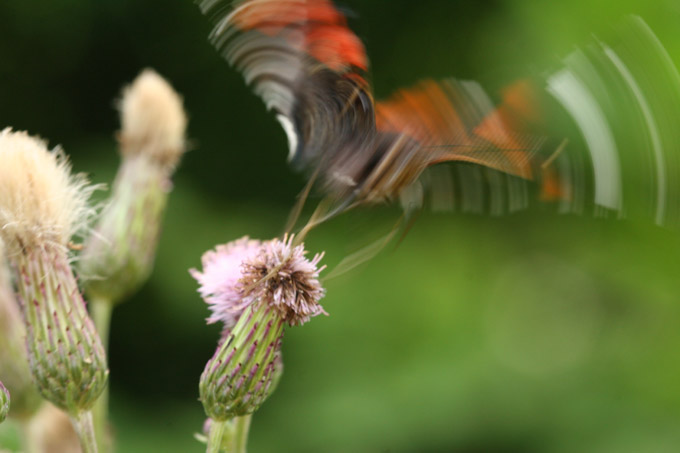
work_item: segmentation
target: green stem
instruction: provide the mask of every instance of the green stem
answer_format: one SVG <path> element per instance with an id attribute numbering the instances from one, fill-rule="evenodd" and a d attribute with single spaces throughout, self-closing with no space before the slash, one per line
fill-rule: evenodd
<path id="1" fill-rule="evenodd" d="M 207 448 L 206 453 L 219 453 L 221 450 L 222 440 L 227 422 L 225 421 L 220 421 L 212 420 L 210 427 Z"/>
<path id="2" fill-rule="evenodd" d="M 71 414 L 71 420 L 77 434 L 78 435 L 83 453 L 98 453 L 92 418 L 92 412 L 88 410 L 89 411 L 81 411 L 74 416 Z"/>
<path id="3" fill-rule="evenodd" d="M 106 387 L 96 402 L 93 408 L 94 424 L 97 443 L 100 452 L 107 453 L 111 448 L 111 441 L 108 434 L 109 387 L 107 382 Z M 91 315 L 102 342 L 105 351 L 108 356 L 109 335 L 113 304 L 110 300 L 100 297 L 91 297 L 90 301 Z"/>
<path id="4" fill-rule="evenodd" d="M 104 349 L 108 354 L 109 334 L 113 304 L 109 299 L 101 297 L 90 297 L 90 303 L 91 315 L 98 333 L 102 342 Z"/>
<path id="5" fill-rule="evenodd" d="M 232 453 L 246 453 L 247 441 L 251 422 L 252 414 L 247 415 L 238 417 L 235 418 L 235 431 L 233 443 L 234 448 Z"/>

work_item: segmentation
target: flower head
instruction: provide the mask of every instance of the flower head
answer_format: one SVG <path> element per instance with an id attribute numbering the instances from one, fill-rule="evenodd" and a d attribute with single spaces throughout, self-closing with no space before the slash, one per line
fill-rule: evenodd
<path id="1" fill-rule="evenodd" d="M 120 138 L 124 155 L 139 154 L 146 154 L 165 166 L 171 168 L 175 166 L 185 149 L 185 131 L 187 123 L 187 118 L 182 106 L 182 99 L 173 89 L 170 84 L 153 70 L 147 69 L 142 72 L 129 87 L 124 88 L 123 96 L 119 106 L 121 114 L 122 128 Z"/>
<path id="2" fill-rule="evenodd" d="M 10 254 L 19 252 L 24 246 L 34 246 L 47 241 L 65 247 L 72 235 L 82 228 L 92 210 L 88 208 L 87 201 L 95 187 L 89 185 L 83 175 L 71 175 L 70 166 L 64 154 L 58 149 L 52 152 L 48 152 L 44 141 L 29 135 L 25 132 L 14 132 L 7 128 L 0 132 L 0 216 L 0 234 L 4 240 Z"/>
<path id="3" fill-rule="evenodd" d="M 204 273 L 193 270 L 192 274 L 201 284 L 200 291 L 213 310 L 211 319 L 225 321 L 225 333 L 214 355 L 208 362 L 201 377 L 199 388 L 201 399 L 208 417 L 220 422 L 254 412 L 274 390 L 280 378 L 283 367 L 280 348 L 285 324 L 300 325 L 324 311 L 318 303 L 325 293 L 318 279 L 321 269 L 317 266 L 323 255 L 315 255 L 311 261 L 305 258 L 304 245 L 293 246 L 293 237 L 262 242 L 242 238 L 205 254 L 203 258 Z"/>
<path id="4" fill-rule="evenodd" d="M 195 269 L 190 270 L 191 275 L 200 283 L 199 292 L 203 299 L 207 302 L 212 313 L 207 320 L 209 324 L 220 321 L 224 323 L 226 329 L 231 329 L 239 318 L 243 310 L 243 302 L 241 293 L 237 285 L 242 276 L 242 263 L 258 254 L 263 246 L 259 240 L 251 240 L 246 236 L 226 244 L 220 245 L 204 254 L 202 258 L 203 273 Z"/>
<path id="5" fill-rule="evenodd" d="M 265 303 L 276 309 L 283 320 L 290 325 L 300 325 L 317 315 L 326 313 L 318 302 L 326 294 L 318 279 L 320 273 L 326 266 L 317 267 L 324 254 L 316 254 L 311 261 L 305 257 L 306 252 L 303 245 L 292 246 L 294 237 L 290 236 L 280 240 L 276 238 L 263 244 L 259 254 L 243 262 L 242 269 L 242 277 L 239 281 L 237 286 L 241 295 L 246 303 Z"/>

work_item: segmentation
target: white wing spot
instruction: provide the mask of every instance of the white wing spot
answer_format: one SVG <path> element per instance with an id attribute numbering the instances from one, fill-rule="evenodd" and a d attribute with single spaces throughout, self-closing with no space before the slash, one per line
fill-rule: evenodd
<path id="1" fill-rule="evenodd" d="M 293 124 L 286 116 L 280 114 L 276 115 L 276 119 L 280 122 L 288 138 L 289 150 L 288 161 L 292 160 L 297 149 L 299 141 Z"/>

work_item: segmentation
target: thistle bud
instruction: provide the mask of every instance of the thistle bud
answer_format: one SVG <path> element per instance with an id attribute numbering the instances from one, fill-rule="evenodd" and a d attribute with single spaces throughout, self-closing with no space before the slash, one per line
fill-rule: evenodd
<path id="1" fill-rule="evenodd" d="M 5 259 L 2 240 L 0 240 L 0 372 L 0 378 L 13 395 L 12 416 L 19 419 L 29 419 L 43 402 L 32 381 L 27 358 L 25 343 L 26 332 L 20 312 L 11 287 L 9 272 Z"/>
<path id="2" fill-rule="evenodd" d="M 213 357 L 207 364 L 201 378 L 199 387 L 201 399 L 208 416 L 214 420 L 223 421 L 254 412 L 268 396 L 274 374 L 274 368 L 283 330 L 283 321 L 276 316 L 276 312 L 262 305 L 259 310 L 249 306 L 237 323 L 232 332 L 217 350 Z"/>
<path id="3" fill-rule="evenodd" d="M 6 128 L 0 136 L 0 234 L 7 248 L 9 262 L 15 274 L 19 300 L 22 306 L 26 328 L 26 340 L 30 370 L 42 396 L 74 416 L 90 408 L 105 386 L 108 373 L 104 350 L 87 311 L 70 266 L 67 252 L 70 239 L 74 232 L 84 225 L 83 216 L 88 214 L 87 201 L 93 189 L 82 176 L 71 176 L 69 163 L 61 152 L 49 152 L 43 142 L 20 132 L 12 132 Z"/>
<path id="4" fill-rule="evenodd" d="M 271 393 L 278 382 L 282 368 L 280 348 L 284 324 L 299 325 L 324 312 L 318 302 L 325 293 L 318 280 L 320 269 L 316 268 L 322 256 L 317 254 L 311 261 L 304 257 L 305 251 L 303 245 L 292 247 L 292 238 L 281 241 L 276 239 L 262 243 L 237 241 L 204 255 L 204 273 L 192 272 L 203 285 L 200 291 L 212 305 L 214 318 L 226 320 L 237 319 L 236 323 L 219 345 L 216 352 L 207 364 L 202 375 L 199 388 L 202 402 L 209 417 L 218 422 L 253 413 Z M 220 272 L 230 267 L 238 268 L 237 279 L 232 272 L 222 272 L 225 277 L 224 285 L 217 284 Z M 226 310 L 227 317 L 216 312 L 217 307 Z M 242 259 L 238 267 L 233 264 Z M 242 245 L 250 244 L 254 249 Z"/>
<path id="5" fill-rule="evenodd" d="M 8 415 L 10 407 L 10 395 L 8 391 L 4 386 L 2 382 L 0 382 L 0 423 L 2 423 Z"/>
<path id="6" fill-rule="evenodd" d="M 185 148 L 185 131 L 187 122 L 180 97 L 164 79 L 151 70 L 145 70 L 124 92 L 120 105 L 122 129 L 119 135 L 122 159 L 113 187 L 112 195 L 103 211 L 94 233 L 89 236 L 80 259 L 79 271 L 85 282 L 85 292 L 98 300 L 105 300 L 111 303 L 119 302 L 137 290 L 147 279 L 152 269 L 163 214 L 172 185 L 170 178 Z"/>

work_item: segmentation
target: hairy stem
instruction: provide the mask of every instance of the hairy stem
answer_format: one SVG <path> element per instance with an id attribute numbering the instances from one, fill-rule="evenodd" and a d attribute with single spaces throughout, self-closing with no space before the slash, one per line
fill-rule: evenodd
<path id="1" fill-rule="evenodd" d="M 95 437 L 94 427 L 92 417 L 92 412 L 88 410 L 79 412 L 75 415 L 71 415 L 71 420 L 79 439 L 83 453 L 98 453 Z"/>
<path id="2" fill-rule="evenodd" d="M 210 426 L 207 448 L 206 453 L 219 453 L 221 449 L 222 442 L 222 438 L 224 434 L 227 421 L 219 421 L 213 420 Z"/>
<path id="3" fill-rule="evenodd" d="M 236 417 L 235 422 L 235 433 L 233 439 L 233 453 L 246 453 L 247 441 L 251 422 L 252 414 L 249 414 L 244 416 Z"/>

